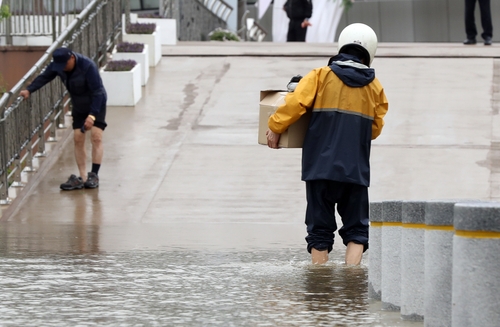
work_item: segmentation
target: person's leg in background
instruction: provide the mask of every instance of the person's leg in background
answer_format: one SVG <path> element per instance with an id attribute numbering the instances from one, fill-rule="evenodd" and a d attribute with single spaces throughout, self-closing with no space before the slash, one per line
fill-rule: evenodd
<path id="1" fill-rule="evenodd" d="M 475 13 L 476 0 L 465 0 L 465 22 L 466 40 L 462 43 L 467 44 L 475 44 L 476 42 L 477 31 L 475 22 L 475 18 L 474 11 Z"/>
<path id="2" fill-rule="evenodd" d="M 289 22 L 287 36 L 287 42 L 291 42 L 295 41 L 295 31 L 293 25 L 293 20 L 290 20 Z"/>
<path id="3" fill-rule="evenodd" d="M 76 161 L 80 176 L 85 183 L 87 178 L 86 163 L 86 158 L 87 158 L 86 154 L 85 143 L 85 133 L 81 132 L 80 128 L 76 128 L 74 131 L 74 153 Z"/>
<path id="4" fill-rule="evenodd" d="M 304 28 L 300 25 L 299 25 L 296 32 L 297 38 L 296 42 L 297 41 L 301 42 L 305 42 L 306 39 L 307 27 L 304 27 Z"/>
<path id="5" fill-rule="evenodd" d="M 81 177 L 84 183 L 87 177 L 86 164 L 87 153 L 86 155 L 85 143 L 86 134 L 83 132 L 81 130 L 85 122 L 88 113 L 79 113 L 74 108 L 72 113 L 73 121 L 72 125 L 74 134 L 74 153 L 80 177 Z"/>
<path id="6" fill-rule="evenodd" d="M 103 154 L 103 145 L 102 141 L 103 135 L 103 130 L 99 127 L 93 126 L 91 130 L 92 155 L 92 168 L 90 173 L 89 171 L 87 180 L 84 184 L 85 188 L 95 188 L 99 186 L 99 182 L 98 173 L 102 162 Z"/>
<path id="7" fill-rule="evenodd" d="M 298 20 L 290 20 L 288 30 L 287 38 L 287 42 L 301 42 L 305 41 L 305 32 L 302 30 L 306 30 L 301 27 L 302 21 Z"/>
<path id="8" fill-rule="evenodd" d="M 105 104 L 101 109 L 94 122 L 94 125 L 91 129 L 92 158 L 92 166 L 91 170 L 88 174 L 88 178 L 84 185 L 85 187 L 91 189 L 99 187 L 99 178 L 98 174 L 100 169 L 103 157 L 104 150 L 103 149 L 103 133 L 107 125 L 106 121 L 105 123 L 106 109 Z"/>
<path id="9" fill-rule="evenodd" d="M 483 32 L 481 35 L 484 41 L 485 46 L 486 45 L 491 45 L 491 43 L 493 35 L 493 28 L 491 15 L 491 11 L 490 0 L 479 0 L 479 4 L 481 17 L 481 22 L 483 30 Z"/>
<path id="10" fill-rule="evenodd" d="M 81 117 L 77 115 L 73 111 L 73 118 L 72 129 L 73 127 L 74 154 L 77 166 L 79 173 L 79 177 L 74 174 L 72 174 L 66 182 L 61 184 L 60 188 L 67 191 L 72 190 L 80 189 L 84 187 L 84 183 L 86 179 L 86 162 L 85 139 L 85 133 L 82 132 L 81 129 L 85 120 Z"/>

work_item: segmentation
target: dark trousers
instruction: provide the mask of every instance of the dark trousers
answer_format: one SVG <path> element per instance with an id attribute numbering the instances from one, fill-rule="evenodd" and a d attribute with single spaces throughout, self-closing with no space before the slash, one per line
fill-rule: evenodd
<path id="1" fill-rule="evenodd" d="M 302 28 L 301 25 L 303 21 L 304 20 L 290 20 L 289 23 L 288 31 L 287 36 L 287 42 L 305 42 L 307 30 L 307 26 L 306 28 Z"/>
<path id="2" fill-rule="evenodd" d="M 466 35 L 468 39 L 475 39 L 478 33 L 477 32 L 475 21 L 475 16 L 474 14 L 476 5 L 476 1 L 479 2 L 481 21 L 483 32 L 481 35 L 483 39 L 492 38 L 493 34 L 493 28 L 492 24 L 490 4 L 490 0 L 465 0 L 465 21 Z"/>
<path id="3" fill-rule="evenodd" d="M 338 233 L 342 238 L 345 245 L 352 242 L 364 245 L 364 250 L 368 249 L 369 209 L 368 188 L 362 185 L 325 180 L 315 180 L 313 181 L 306 181 L 306 187 L 307 205 L 305 222 L 307 226 L 307 235 L 306 240 L 308 253 L 313 248 L 320 251 L 325 250 L 332 251 L 334 240 L 334 233 L 337 229 L 335 214 L 336 208 L 340 216 L 343 224 Z"/>

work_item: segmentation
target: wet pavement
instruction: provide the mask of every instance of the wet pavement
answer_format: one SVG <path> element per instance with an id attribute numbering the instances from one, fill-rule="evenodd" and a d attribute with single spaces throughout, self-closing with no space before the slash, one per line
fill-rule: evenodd
<path id="1" fill-rule="evenodd" d="M 341 243 L 335 244 L 331 262 L 325 267 L 311 267 L 305 247 L 305 190 L 300 178 L 300 149 L 272 150 L 257 144 L 259 90 L 283 89 L 292 76 L 325 64 L 334 47 L 326 45 L 225 44 L 208 43 L 185 43 L 163 48 L 164 57 L 151 75 L 140 102 L 134 107 L 108 107 L 108 127 L 104 135 L 105 153 L 99 189 L 61 192 L 58 185 L 76 170 L 69 130 L 59 130 L 57 143 L 52 143 L 48 158 L 38 160 L 39 172 L 22 174 L 29 186 L 9 192 L 14 204 L 2 208 L 0 228 L 0 326 L 134 325 L 150 326 L 424 326 L 399 320 L 399 314 L 381 311 L 379 303 L 367 300 L 367 254 L 360 269 L 348 269 L 341 264 L 345 248 Z M 373 65 L 391 103 L 382 135 L 373 143 L 371 200 L 500 199 L 498 108 L 500 99 L 500 68 L 497 44 L 491 47 L 412 43 L 408 44 L 381 44 Z"/>

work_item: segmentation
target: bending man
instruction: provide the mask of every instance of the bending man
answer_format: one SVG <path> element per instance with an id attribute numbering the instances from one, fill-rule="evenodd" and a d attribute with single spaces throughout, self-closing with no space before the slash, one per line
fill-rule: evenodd
<path id="1" fill-rule="evenodd" d="M 95 188 L 99 186 L 98 172 L 103 158 L 103 147 L 102 142 L 103 132 L 107 125 L 105 121 L 107 96 L 97 67 L 92 60 L 67 48 L 58 48 L 53 53 L 53 60 L 47 67 L 26 89 L 21 91 L 20 95 L 27 99 L 31 94 L 59 76 L 65 85 L 71 97 L 74 138 L 75 157 L 80 177 L 72 174 L 66 182 L 60 185 L 61 190 L 72 190 L 86 188 Z M 85 131 L 91 131 L 92 155 L 92 171 L 87 173 L 86 166 Z"/>

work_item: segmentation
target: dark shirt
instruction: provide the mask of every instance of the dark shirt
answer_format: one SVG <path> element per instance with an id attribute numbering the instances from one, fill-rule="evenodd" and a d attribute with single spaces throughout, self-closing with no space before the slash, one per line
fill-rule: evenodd
<path id="1" fill-rule="evenodd" d="M 74 53 L 76 60 L 74 69 L 70 72 L 58 72 L 53 69 L 53 63 L 50 63 L 47 67 L 26 89 L 31 93 L 33 93 L 51 81 L 57 76 L 61 78 L 71 96 L 71 100 L 73 105 L 73 111 L 84 114 L 98 115 L 102 107 L 106 105 L 107 95 L 105 90 L 96 64 L 90 59 L 78 53 Z"/>
<path id="2" fill-rule="evenodd" d="M 302 21 L 307 18 L 309 19 L 312 15 L 312 9 L 313 9 L 311 0 L 287 0 L 284 6 L 285 12 L 286 10 L 287 15 L 290 20 L 300 20 Z"/>

